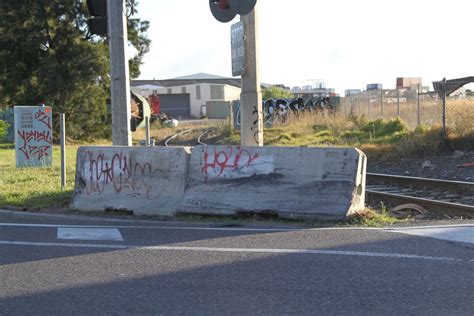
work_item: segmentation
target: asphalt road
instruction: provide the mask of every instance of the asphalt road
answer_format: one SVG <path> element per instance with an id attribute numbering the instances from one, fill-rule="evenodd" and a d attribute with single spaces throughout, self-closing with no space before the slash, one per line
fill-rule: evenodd
<path id="1" fill-rule="evenodd" d="M 173 223 L 160 223 L 98 222 L 93 219 L 80 221 L 42 218 L 24 220 L 8 219 L 0 217 L 0 315 L 108 314 L 263 315 L 292 314 L 370 315 L 391 314 L 472 315 L 474 311 L 474 244 L 442 240 L 379 229 L 287 229 L 260 227 L 217 228 L 206 225 L 188 225 Z"/>

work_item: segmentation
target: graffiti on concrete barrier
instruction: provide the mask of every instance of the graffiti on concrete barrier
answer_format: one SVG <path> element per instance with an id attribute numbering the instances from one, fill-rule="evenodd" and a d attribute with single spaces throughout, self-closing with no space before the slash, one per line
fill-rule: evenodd
<path id="1" fill-rule="evenodd" d="M 52 120 L 51 107 L 37 106 L 15 106 L 15 135 L 16 157 L 18 167 L 35 166 L 47 166 L 51 165 L 52 159 L 52 147 L 53 141 L 51 125 Z"/>
<path id="2" fill-rule="evenodd" d="M 245 149 L 238 146 L 227 146 L 223 147 L 213 146 L 214 147 L 209 146 L 204 149 L 201 164 L 201 169 L 207 181 L 210 178 L 219 178 L 232 179 L 250 176 L 260 174 L 268 174 L 273 172 L 273 158 L 269 156 L 262 156 L 257 152 L 253 153 L 250 149 Z"/>
<path id="3" fill-rule="evenodd" d="M 165 178 L 160 169 L 153 167 L 152 162 L 139 162 L 133 161 L 131 157 L 122 152 L 113 154 L 112 159 L 107 159 L 105 154 L 98 154 L 87 150 L 84 155 L 84 162 L 82 176 L 85 181 L 85 189 L 87 194 L 98 193 L 111 190 L 118 194 L 124 194 L 130 197 L 143 197 L 150 200 L 159 198 L 165 191 L 165 186 L 154 184 L 152 180 L 158 178 L 163 179 Z"/>

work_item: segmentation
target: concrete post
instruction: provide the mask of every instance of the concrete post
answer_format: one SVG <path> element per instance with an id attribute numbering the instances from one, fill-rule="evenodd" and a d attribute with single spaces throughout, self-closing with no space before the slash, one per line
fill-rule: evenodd
<path id="1" fill-rule="evenodd" d="M 114 146 L 132 146 L 132 140 L 130 126 L 131 111 L 130 106 L 130 93 L 129 70 L 128 60 L 126 50 L 128 41 L 127 30 L 126 9 L 124 0 L 108 0 L 107 4 L 108 8 L 109 49 L 110 53 L 111 78 L 112 126 L 112 141 Z"/>
<path id="2" fill-rule="evenodd" d="M 263 146 L 263 122 L 262 99 L 259 75 L 258 55 L 259 51 L 258 46 L 257 5 L 251 12 L 245 16 L 241 16 L 244 26 L 245 63 L 245 69 L 242 78 L 241 106 L 240 110 L 241 120 L 241 144 L 245 146 Z"/>

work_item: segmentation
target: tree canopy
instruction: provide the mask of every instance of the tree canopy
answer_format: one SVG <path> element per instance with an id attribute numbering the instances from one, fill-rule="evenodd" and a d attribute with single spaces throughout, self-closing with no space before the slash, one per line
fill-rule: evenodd
<path id="1" fill-rule="evenodd" d="M 69 136 L 76 138 L 105 137 L 110 136 L 110 114 L 106 106 L 109 95 L 109 53 L 107 40 L 91 35 L 87 27 L 88 11 L 84 0 L 1 0 L 0 5 L 0 76 L 0 109 L 12 105 L 35 105 L 42 103 L 53 107 L 53 114 L 66 113 Z M 137 54 L 130 61 L 130 78 L 138 77 L 143 56 L 148 52 L 150 41 L 145 35 L 150 22 L 131 17 L 128 21 L 128 29 L 129 42 L 136 48 Z"/>
<path id="2" fill-rule="evenodd" d="M 292 92 L 286 89 L 276 86 L 270 86 L 262 91 L 262 98 L 265 99 L 287 98 L 293 98 L 294 96 Z"/>

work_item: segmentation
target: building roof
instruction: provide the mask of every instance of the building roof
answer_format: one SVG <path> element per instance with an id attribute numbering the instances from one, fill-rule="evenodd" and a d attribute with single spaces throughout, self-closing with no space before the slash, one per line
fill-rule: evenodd
<path id="1" fill-rule="evenodd" d="M 174 80 L 205 80 L 224 79 L 229 79 L 229 78 L 221 76 L 211 74 L 203 73 L 198 73 L 190 75 L 189 75 L 172 78 L 169 79 Z"/>
<path id="2" fill-rule="evenodd" d="M 236 87 L 241 88 L 241 78 L 231 78 L 223 77 L 215 75 L 202 73 L 195 74 L 168 79 L 152 80 L 131 80 L 131 86 L 135 87 L 147 85 L 153 85 L 165 87 L 169 87 L 189 85 L 196 84 L 208 83 L 213 84 L 221 84 L 228 85 Z"/>
<path id="3" fill-rule="evenodd" d="M 153 88 L 157 89 L 161 87 L 171 87 L 205 83 L 216 84 L 221 84 L 233 86 L 241 89 L 241 78 L 232 78 L 203 73 L 195 74 L 168 79 L 150 80 L 131 80 L 131 87 L 140 88 L 146 90 L 153 90 Z M 277 86 L 283 88 L 287 88 L 282 84 L 271 84 L 261 83 L 261 88 L 265 89 L 271 86 Z"/>

